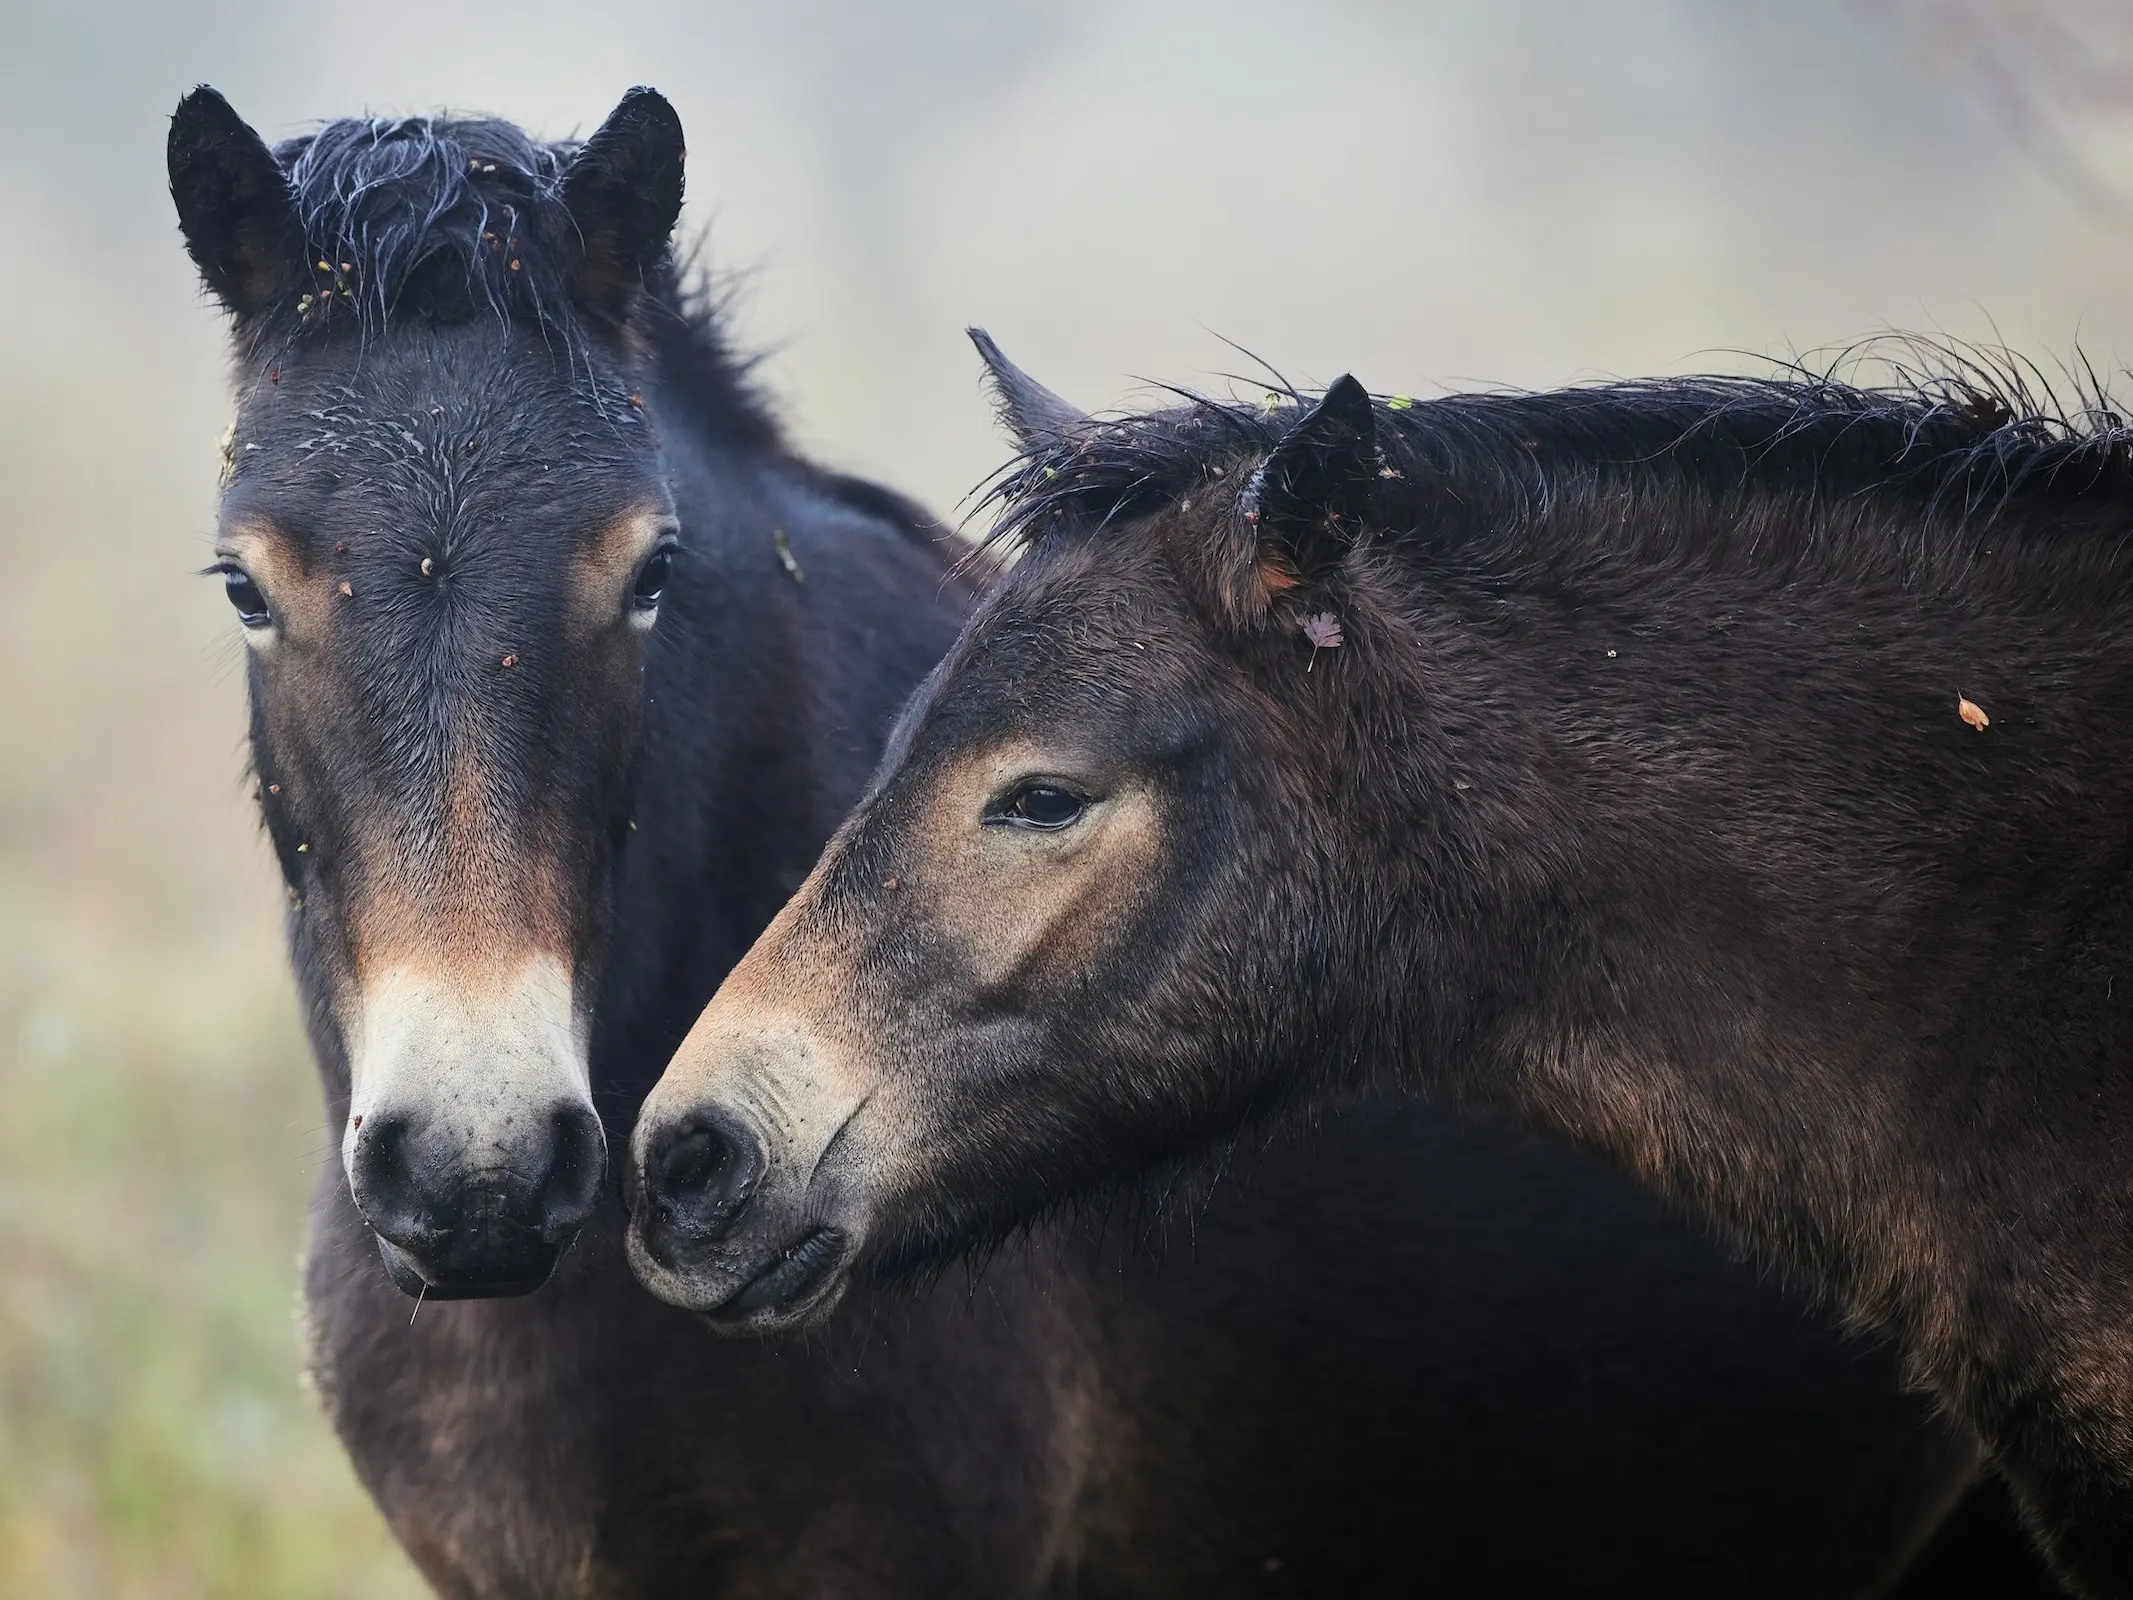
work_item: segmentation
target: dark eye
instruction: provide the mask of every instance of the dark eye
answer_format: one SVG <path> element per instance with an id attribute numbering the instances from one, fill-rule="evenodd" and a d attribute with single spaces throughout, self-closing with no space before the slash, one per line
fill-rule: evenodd
<path id="1" fill-rule="evenodd" d="M 1029 784 L 1014 791 L 996 814 L 999 820 L 1015 826 L 1049 831 L 1065 828 L 1078 820 L 1086 808 L 1086 798 L 1073 791 L 1054 784 Z"/>
<path id="2" fill-rule="evenodd" d="M 659 605 L 671 574 L 674 551 L 670 546 L 656 549 L 645 562 L 635 581 L 631 597 L 633 607 L 640 611 L 651 611 Z"/>
<path id="3" fill-rule="evenodd" d="M 271 617 L 263 595 L 249 575 L 240 568 L 231 566 L 223 568 L 226 596 L 246 628 L 261 628 L 270 624 Z"/>

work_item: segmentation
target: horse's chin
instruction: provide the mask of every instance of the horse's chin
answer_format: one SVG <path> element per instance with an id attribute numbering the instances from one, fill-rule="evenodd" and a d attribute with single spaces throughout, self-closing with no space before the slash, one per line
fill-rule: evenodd
<path id="1" fill-rule="evenodd" d="M 781 1252 L 725 1302 L 705 1309 L 706 1320 L 721 1334 L 758 1335 L 796 1330 L 820 1324 L 833 1313 L 849 1286 L 851 1250 L 847 1236 L 835 1227 L 818 1226 Z"/>
<path id="2" fill-rule="evenodd" d="M 628 1245 L 634 1271 L 652 1293 L 678 1307 L 699 1313 L 711 1328 L 724 1335 L 743 1337 L 787 1332 L 817 1325 L 831 1316 L 848 1290 L 856 1248 L 846 1231 L 830 1225 L 812 1225 L 779 1243 L 736 1251 L 730 1240 L 709 1259 L 685 1263 L 659 1257 L 633 1228 Z"/>
<path id="3" fill-rule="evenodd" d="M 541 1288 L 552 1274 L 561 1250 L 550 1249 L 521 1264 L 515 1262 L 511 1275 L 497 1278 L 461 1278 L 427 1273 L 411 1254 L 380 1235 L 374 1235 L 386 1273 L 395 1286 L 410 1297 L 420 1301 L 506 1298 L 527 1295 Z"/>

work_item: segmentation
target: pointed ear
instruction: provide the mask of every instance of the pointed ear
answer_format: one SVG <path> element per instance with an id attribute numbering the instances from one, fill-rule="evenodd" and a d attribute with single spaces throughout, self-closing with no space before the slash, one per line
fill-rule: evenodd
<path id="1" fill-rule="evenodd" d="M 1284 591 L 1326 575 L 1359 535 L 1376 493 L 1383 460 L 1377 444 L 1375 412 L 1366 389 L 1351 375 L 1342 375 L 1325 392 L 1317 404 L 1301 418 L 1249 480 L 1240 501 L 1240 511 L 1257 536 L 1255 588 L 1262 613 Z"/>
<path id="2" fill-rule="evenodd" d="M 683 196 L 684 136 L 679 117 L 663 95 L 642 86 L 631 89 L 571 162 L 562 179 L 562 200 L 582 240 L 584 255 L 577 290 L 586 308 L 618 325 L 627 322 L 648 277 L 661 260 L 679 216 Z"/>
<path id="3" fill-rule="evenodd" d="M 999 420 L 1025 452 L 1054 443 L 1067 436 L 1086 415 L 1033 379 L 1006 358 L 990 335 L 984 329 L 972 327 L 965 330 L 984 361 Z"/>
<path id="4" fill-rule="evenodd" d="M 1321 530 L 1339 532 L 1352 539 L 1382 464 L 1376 441 L 1376 420 L 1368 393 L 1354 377 L 1344 374 L 1328 388 L 1318 403 L 1300 419 L 1251 478 L 1244 493 L 1243 513 L 1260 527 L 1262 539 L 1292 546 L 1312 540 Z"/>
<path id="5" fill-rule="evenodd" d="M 266 309 L 295 282 L 302 264 L 302 236 L 292 191 L 278 162 L 259 135 L 241 120 L 216 89 L 202 85 L 183 98 L 172 118 L 166 147 L 169 181 L 185 243 L 208 288 L 237 316 L 250 317 Z"/>

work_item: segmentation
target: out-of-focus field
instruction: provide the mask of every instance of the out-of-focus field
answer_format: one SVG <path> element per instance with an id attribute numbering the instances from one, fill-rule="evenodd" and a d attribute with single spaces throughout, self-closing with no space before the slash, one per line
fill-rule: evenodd
<path id="1" fill-rule="evenodd" d="M 163 120 L 186 87 L 211 79 L 272 138 L 326 114 L 476 106 L 558 135 L 588 129 L 632 82 L 665 88 L 690 128 L 690 220 L 716 223 L 715 258 L 746 268 L 743 338 L 784 348 L 765 370 L 807 446 L 949 507 L 999 456 L 960 327 L 979 320 L 1043 380 L 1090 406 L 1127 399 L 1135 376 L 1204 384 L 1244 363 L 1208 330 L 1245 342 L 1306 383 L 1351 369 L 1381 391 L 1730 366 L 1899 326 L 1991 335 L 2048 356 L 2081 339 L 2103 367 L 2133 353 L 2133 229 L 2084 184 L 2133 171 L 2133 146 L 2071 94 L 2029 103 L 1978 67 L 1991 3 L 1427 3 L 1080 5 L 643 0 L 270 7 L 252 0 L 0 0 L 0 810 L 0 1596 L 386 1597 L 420 1593 L 300 1385 L 291 1315 L 306 1196 L 328 1141 L 281 961 L 278 887 L 254 833 L 241 772 L 241 649 L 215 586 L 190 575 L 208 557 L 214 442 L 226 419 L 217 319 L 194 290 L 161 187 Z M 2103 84 L 2130 42 L 2119 4 L 2021 5 L 2025 32 Z"/>
<path id="2" fill-rule="evenodd" d="M 149 941 L 128 947 L 54 917 L 51 900 L 12 876 L 0 889 L 7 1004 L 17 1028 L 0 1103 L 0 1593 L 27 1596 L 386 1596 L 419 1593 L 315 1414 L 297 1391 L 290 1325 L 292 1263 L 317 1118 L 284 995 L 263 961 L 217 962 L 210 946 L 175 962 Z"/>
<path id="3" fill-rule="evenodd" d="M 213 423 L 221 408 L 211 323 L 173 333 L 57 265 L 31 281 L 43 315 L 4 322 L 13 381 L 0 390 L 0 477 L 8 516 L 0 536 L 0 946 L 0 1595 L 31 1597 L 389 1597 L 421 1593 L 298 1382 L 291 1298 L 305 1202 L 324 1141 L 312 1076 L 280 961 L 277 894 L 241 801 L 241 679 L 215 597 L 193 575 L 211 512 Z M 131 378 L 123 345 L 148 376 Z"/>

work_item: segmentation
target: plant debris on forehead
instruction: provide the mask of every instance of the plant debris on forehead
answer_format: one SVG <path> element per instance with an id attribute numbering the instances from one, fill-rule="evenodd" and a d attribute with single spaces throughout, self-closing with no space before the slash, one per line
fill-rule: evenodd
<path id="1" fill-rule="evenodd" d="M 274 147 L 288 178 L 303 238 L 309 282 L 286 299 L 271 319 L 285 338 L 318 333 L 353 322 L 368 334 L 380 333 L 392 318 L 405 314 L 452 322 L 477 314 L 524 319 L 572 339 L 581 333 L 565 273 L 573 246 L 571 221 L 561 199 L 561 179 L 577 143 L 538 143 L 512 124 L 497 119 L 342 118 Z"/>
<path id="2" fill-rule="evenodd" d="M 1727 497 L 1751 489 L 1785 489 L 1826 502 L 1901 494 L 1961 518 L 2021 503 L 2133 485 L 2133 430 L 2091 371 L 2080 369 L 2069 406 L 2035 369 L 1994 353 L 1904 340 L 1906 356 L 1927 350 L 1928 371 L 1882 356 L 1891 381 L 1869 387 L 1796 368 L 1771 377 L 1698 377 L 1606 383 L 1549 392 L 1485 392 L 1421 401 L 1395 395 L 1374 401 L 1381 465 L 1375 524 L 1380 531 L 1403 531 L 1450 512 L 1523 516 L 1575 492 L 1604 488 Z M 1229 484 L 1241 495 L 1249 468 L 1276 448 L 1309 410 L 1309 397 L 1295 394 L 1242 404 L 1178 390 L 1186 404 L 1139 416 L 1085 418 L 1023 451 L 986 487 L 979 504 L 998 513 L 985 543 L 1028 550 L 1056 540 L 1099 537 Z"/>
<path id="3" fill-rule="evenodd" d="M 347 334 L 370 344 L 406 323 L 452 324 L 482 317 L 536 329 L 603 411 L 619 424 L 644 420 L 642 367 L 705 422 L 745 444 L 783 451 L 782 434 L 750 381 L 754 361 L 734 351 L 722 325 L 720 295 L 691 252 L 662 247 L 612 300 L 587 299 L 587 232 L 566 204 L 566 180 L 589 143 L 577 140 L 542 142 L 504 119 L 439 117 L 339 118 L 274 147 L 301 238 L 299 270 L 268 303 L 236 321 L 238 349 L 272 384 L 281 381 L 282 352 Z"/>

